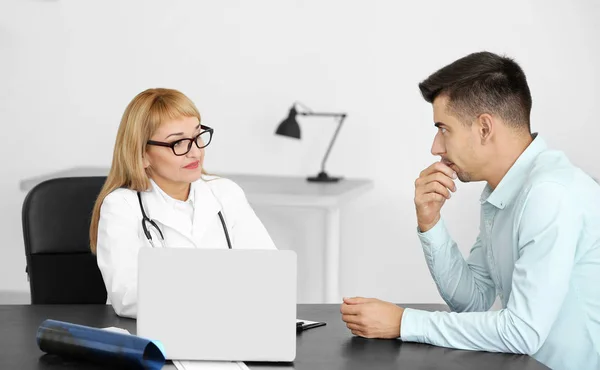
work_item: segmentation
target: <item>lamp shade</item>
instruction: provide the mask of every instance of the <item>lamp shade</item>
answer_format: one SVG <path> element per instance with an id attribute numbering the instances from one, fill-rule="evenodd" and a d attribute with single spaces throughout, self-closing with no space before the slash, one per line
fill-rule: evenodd
<path id="1" fill-rule="evenodd" d="M 291 109 L 290 109 L 288 117 L 283 120 L 279 125 L 276 131 L 276 134 L 293 138 L 300 139 L 301 137 L 300 127 L 296 119 L 297 111 L 293 105 Z"/>

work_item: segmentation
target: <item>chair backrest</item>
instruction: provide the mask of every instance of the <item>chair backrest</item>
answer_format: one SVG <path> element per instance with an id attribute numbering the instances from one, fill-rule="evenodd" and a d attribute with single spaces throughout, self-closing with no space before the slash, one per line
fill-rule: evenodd
<path id="1" fill-rule="evenodd" d="M 57 178 L 42 182 L 30 190 L 24 201 L 22 212 L 23 233 L 32 304 L 65 304 L 106 303 L 107 294 L 102 277 L 97 265 L 96 258 L 90 251 L 89 240 L 89 229 L 93 207 L 97 197 L 107 177 L 73 177 L 71 178 Z"/>

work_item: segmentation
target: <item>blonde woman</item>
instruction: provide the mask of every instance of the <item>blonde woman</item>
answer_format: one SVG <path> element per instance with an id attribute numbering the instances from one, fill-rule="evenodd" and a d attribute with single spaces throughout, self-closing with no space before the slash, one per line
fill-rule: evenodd
<path id="1" fill-rule="evenodd" d="M 263 225 L 253 211 L 240 187 L 230 180 L 206 175 L 203 168 L 206 147 L 210 144 L 214 130 L 202 124 L 199 112 L 192 101 L 179 91 L 168 89 L 149 89 L 137 95 L 126 108 L 118 130 L 110 172 L 95 204 L 90 230 L 91 251 L 97 255 L 97 262 L 105 283 L 109 301 L 118 315 L 135 318 L 137 314 L 137 257 L 140 249 L 149 247 L 196 248 L 275 249 L 274 243 Z"/>

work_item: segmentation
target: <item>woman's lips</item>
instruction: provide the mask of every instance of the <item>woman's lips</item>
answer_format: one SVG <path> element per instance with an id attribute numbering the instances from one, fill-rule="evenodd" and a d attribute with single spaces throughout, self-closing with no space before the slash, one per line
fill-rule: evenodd
<path id="1" fill-rule="evenodd" d="M 198 168 L 199 164 L 199 161 L 194 161 L 196 162 L 193 162 L 183 167 L 186 169 L 194 169 Z"/>

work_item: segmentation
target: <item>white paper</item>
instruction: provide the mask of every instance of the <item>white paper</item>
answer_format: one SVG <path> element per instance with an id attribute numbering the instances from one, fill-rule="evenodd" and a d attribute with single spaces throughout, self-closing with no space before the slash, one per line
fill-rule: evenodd
<path id="1" fill-rule="evenodd" d="M 212 361 L 172 361 L 178 370 L 250 370 L 245 364 L 244 362 L 213 361 Z M 302 319 L 297 319 L 296 322 L 302 322 L 306 325 L 316 323 L 315 321 L 304 320 Z"/>
<path id="2" fill-rule="evenodd" d="M 127 330 L 122 328 L 114 327 L 108 327 L 106 328 L 102 328 L 102 330 L 103 330 L 120 333 L 123 334 L 129 334 L 131 333 Z"/>
<path id="3" fill-rule="evenodd" d="M 173 361 L 173 363 L 178 370 L 249 370 L 249 368 L 242 362 L 216 361 Z"/>
<path id="4" fill-rule="evenodd" d="M 303 327 L 305 325 L 316 323 L 318 322 L 313 321 L 298 319 L 297 318 L 297 322 L 302 322 L 304 323 Z"/>

